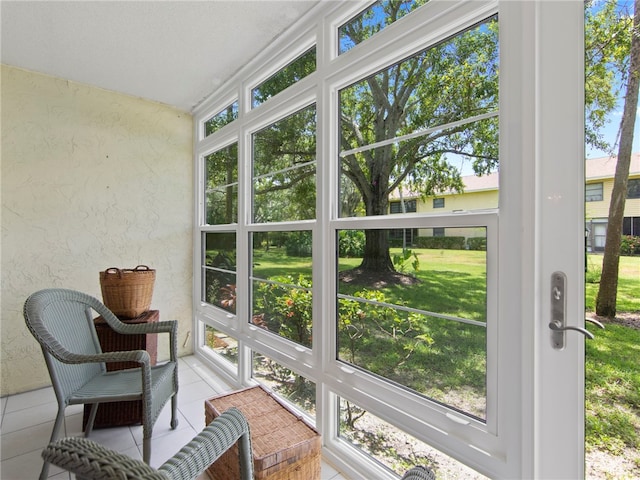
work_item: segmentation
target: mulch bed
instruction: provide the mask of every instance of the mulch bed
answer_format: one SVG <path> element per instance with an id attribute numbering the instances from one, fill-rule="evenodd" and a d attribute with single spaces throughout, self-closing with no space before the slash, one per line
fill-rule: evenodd
<path id="1" fill-rule="evenodd" d="M 589 312 L 586 316 L 593 319 L 598 321 L 605 325 L 608 323 L 613 323 L 640 330 L 640 313 L 621 313 L 617 314 L 615 318 L 610 318 L 598 316 L 594 312 Z"/>

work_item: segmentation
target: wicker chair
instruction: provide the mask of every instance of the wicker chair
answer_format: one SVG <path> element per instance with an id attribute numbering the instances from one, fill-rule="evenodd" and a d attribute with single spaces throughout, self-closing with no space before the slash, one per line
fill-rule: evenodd
<path id="1" fill-rule="evenodd" d="M 253 480 L 253 461 L 251 451 L 249 425 L 240 411 L 234 407 L 221 414 L 189 443 L 156 470 L 140 461 L 116 452 L 84 438 L 70 437 L 50 443 L 42 453 L 44 460 L 75 474 L 78 480 L 91 479 L 116 480 L 137 479 L 141 480 L 194 479 L 206 469 L 238 441 L 241 480 Z"/>
<path id="2" fill-rule="evenodd" d="M 166 402 L 170 399 L 172 407 L 171 428 L 177 427 L 177 397 L 178 385 L 177 362 L 177 321 L 168 321 L 140 324 L 125 324 L 97 299 L 77 291 L 61 289 L 48 289 L 36 292 L 27 299 L 24 306 L 24 315 L 27 326 L 41 346 L 58 403 L 58 410 L 51 437 L 52 442 L 58 438 L 66 406 L 74 404 L 92 404 L 85 430 L 85 437 L 91 432 L 99 403 L 119 401 L 142 400 L 143 447 L 143 460 L 149 464 L 151 452 L 151 439 L 153 426 Z M 143 350 L 103 353 L 94 326 L 94 312 L 103 317 L 111 328 L 120 334 L 138 334 L 169 333 L 170 347 L 170 360 L 162 365 L 150 367 L 150 355 Z M 106 373 L 106 362 L 136 361 L 141 367 Z M 49 464 L 45 461 L 39 479 L 44 480 L 47 476 Z"/>
<path id="3" fill-rule="evenodd" d="M 51 443 L 43 450 L 42 455 L 45 461 L 71 472 L 75 474 L 78 480 L 98 479 L 103 480 L 191 480 L 197 477 L 238 441 L 238 446 L 241 480 L 253 480 L 253 461 L 248 422 L 237 408 L 231 408 L 216 418 L 199 434 L 189 443 L 157 469 L 137 460 L 109 449 L 87 439 L 74 437 L 66 438 Z M 403 475 L 402 480 L 436 480 L 435 472 L 425 466 L 414 466 Z"/>
<path id="4" fill-rule="evenodd" d="M 421 466 L 415 466 L 409 470 L 403 475 L 402 480 L 436 480 L 435 472 L 427 467 Z"/>
<path id="5" fill-rule="evenodd" d="M 103 480 L 191 480 L 197 477 L 238 441 L 238 446 L 241 480 L 253 480 L 253 461 L 248 422 L 238 409 L 231 408 L 212 421 L 208 426 L 189 443 L 157 469 L 137 460 L 109 449 L 87 439 L 74 437 L 66 438 L 51 443 L 43 450 L 42 455 L 45 461 L 71 472 L 75 474 L 78 480 L 98 479 Z M 403 475 L 402 480 L 436 480 L 435 473 L 429 468 L 422 466 L 414 466 Z"/>

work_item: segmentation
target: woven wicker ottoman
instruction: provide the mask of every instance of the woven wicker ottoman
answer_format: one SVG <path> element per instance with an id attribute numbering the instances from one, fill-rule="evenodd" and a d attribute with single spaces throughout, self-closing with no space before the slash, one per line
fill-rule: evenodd
<path id="1" fill-rule="evenodd" d="M 320 480 L 321 472 L 321 438 L 317 431 L 260 385 L 220 395 L 205 401 L 205 416 L 207 424 L 229 408 L 236 407 L 243 413 L 249 422 L 254 459 L 254 474 L 256 480 Z M 209 477 L 215 480 L 235 480 L 239 478 L 238 450 L 235 446 L 220 457 L 207 471 Z"/>

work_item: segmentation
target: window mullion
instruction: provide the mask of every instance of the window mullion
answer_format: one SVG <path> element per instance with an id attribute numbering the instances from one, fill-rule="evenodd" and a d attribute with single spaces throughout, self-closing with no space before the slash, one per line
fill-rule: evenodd
<path id="1" fill-rule="evenodd" d="M 249 384 L 251 377 L 251 351 L 245 340 L 249 327 L 247 320 L 250 315 L 250 287 L 249 274 L 250 270 L 249 257 L 250 250 L 248 225 L 251 219 L 251 176 L 252 154 L 251 137 L 244 124 L 240 121 L 240 130 L 238 148 L 238 179 L 239 183 L 238 194 L 238 223 L 236 227 L 237 259 L 238 282 L 237 287 L 238 300 L 236 326 L 238 332 L 239 350 L 238 366 L 240 383 L 244 385 Z M 248 100 L 247 93 L 240 95 L 240 112 L 245 112 L 249 107 L 243 103 Z"/>

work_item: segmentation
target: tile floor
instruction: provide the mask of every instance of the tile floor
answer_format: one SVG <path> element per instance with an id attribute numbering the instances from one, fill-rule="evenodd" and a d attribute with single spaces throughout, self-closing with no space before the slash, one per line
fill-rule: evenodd
<path id="1" fill-rule="evenodd" d="M 1 398 L 1 453 L 0 476 L 1 480 L 37 480 L 42 464 L 40 453 L 49 440 L 57 410 L 57 404 L 53 390 L 48 388 Z M 170 405 L 166 406 L 154 427 L 152 449 L 151 465 L 157 467 L 176 452 L 204 427 L 204 400 L 219 393 L 230 390 L 230 386 L 215 376 L 212 371 L 193 356 L 179 359 L 180 390 L 178 396 L 179 424 L 176 430 L 169 429 Z M 141 460 L 142 446 L 142 426 L 132 426 L 93 430 L 91 439 L 108 447 Z M 82 436 L 82 425 L 83 407 L 75 405 L 67 408 L 64 427 L 66 436 Z M 324 461 L 322 467 L 322 480 L 345 480 L 343 476 Z M 74 476 L 52 465 L 48 478 L 58 480 L 73 480 Z"/>

